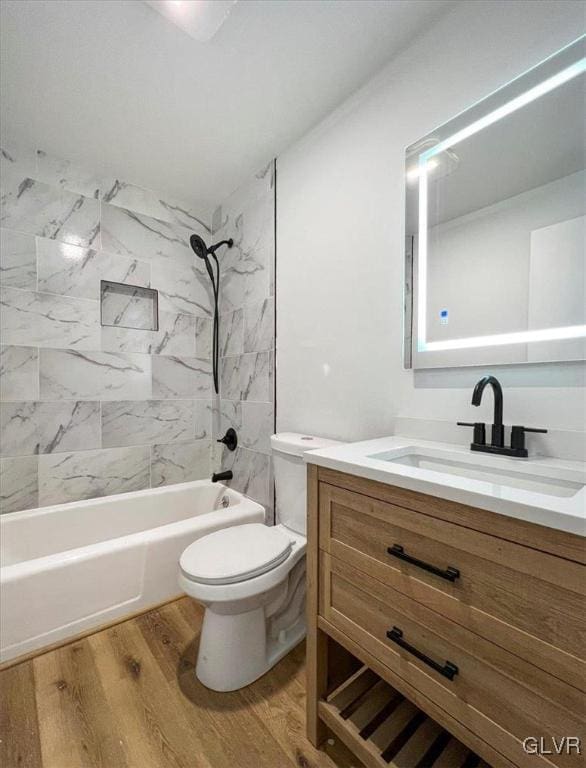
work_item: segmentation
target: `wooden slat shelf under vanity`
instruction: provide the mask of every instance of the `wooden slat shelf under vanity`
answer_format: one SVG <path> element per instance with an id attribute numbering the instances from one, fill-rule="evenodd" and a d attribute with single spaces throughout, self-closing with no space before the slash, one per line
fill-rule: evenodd
<path id="1" fill-rule="evenodd" d="M 369 768 L 391 765 L 397 768 L 581 768 L 584 764 L 585 727 L 583 713 L 586 688 L 585 542 L 582 537 L 435 497 L 310 464 L 308 468 L 308 541 L 307 730 L 310 741 L 318 747 L 332 731 Z M 566 736 L 581 740 L 582 751 L 551 748 Z M 542 736 L 545 748 L 538 754 L 524 749 L 525 742 Z"/>
<path id="2" fill-rule="evenodd" d="M 473 752 L 367 667 L 362 666 L 323 701 L 318 703 L 320 716 L 329 727 L 361 760 L 367 768 L 488 768 L 487 764 Z"/>

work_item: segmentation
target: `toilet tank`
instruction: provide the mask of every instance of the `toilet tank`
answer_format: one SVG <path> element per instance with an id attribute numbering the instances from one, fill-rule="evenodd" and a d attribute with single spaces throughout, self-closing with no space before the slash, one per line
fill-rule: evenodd
<path id="1" fill-rule="evenodd" d="M 307 469 L 303 459 L 303 454 L 308 451 L 341 444 L 339 441 L 296 433 L 279 433 L 271 437 L 271 442 L 276 498 L 276 518 L 277 522 L 296 532 L 305 536 L 307 528 L 306 511 L 306 477 Z"/>

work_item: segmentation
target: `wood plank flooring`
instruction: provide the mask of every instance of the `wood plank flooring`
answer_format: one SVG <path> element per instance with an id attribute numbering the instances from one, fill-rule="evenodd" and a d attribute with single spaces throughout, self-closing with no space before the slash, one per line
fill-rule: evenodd
<path id="1" fill-rule="evenodd" d="M 292 768 L 351 768 L 360 764 L 338 741 L 326 746 L 326 752 L 315 750 L 305 737 L 305 694 L 304 645 L 300 645 L 259 681 L 239 692 L 218 694 L 206 689 L 196 680 L 194 671 L 202 614 L 200 607 L 186 597 L 0 672 L 0 768 Z"/>

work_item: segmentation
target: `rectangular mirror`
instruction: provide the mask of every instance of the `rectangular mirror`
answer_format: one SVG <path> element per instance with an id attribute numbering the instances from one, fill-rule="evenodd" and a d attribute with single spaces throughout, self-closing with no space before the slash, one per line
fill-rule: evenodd
<path id="1" fill-rule="evenodd" d="M 583 37 L 407 148 L 406 152 L 405 367 L 421 368 L 586 359 L 586 280 L 585 257 L 586 220 L 585 135 L 586 38 Z"/>

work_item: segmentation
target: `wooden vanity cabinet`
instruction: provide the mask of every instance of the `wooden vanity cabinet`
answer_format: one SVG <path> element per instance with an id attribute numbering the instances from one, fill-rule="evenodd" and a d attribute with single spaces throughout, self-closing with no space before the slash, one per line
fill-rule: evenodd
<path id="1" fill-rule="evenodd" d="M 367 766 L 394 765 L 392 754 L 400 739 L 385 747 L 382 742 L 405 714 L 406 704 L 398 705 L 384 727 L 377 722 L 392 708 L 392 704 L 363 704 L 361 711 L 371 711 L 374 722 L 359 730 L 334 703 L 343 699 L 339 689 L 333 692 L 331 683 L 340 654 L 332 655 L 332 639 L 413 707 L 491 766 L 584 766 L 584 756 L 562 737 L 581 737 L 582 752 L 586 747 L 584 729 L 585 653 L 585 555 L 583 538 L 470 507 L 315 466 L 308 465 L 308 737 L 316 745 L 323 741 L 326 727 L 336 732 Z M 435 757 L 434 747 L 447 738 L 413 715 L 408 744 L 416 744 L 419 733 L 430 751 L 418 759 L 440 766 L 442 753 Z M 544 747 L 542 755 L 523 750 L 524 739 Z M 478 764 L 464 755 L 461 766 Z M 365 686 L 365 673 L 352 672 Z M 358 686 L 355 681 L 347 684 L 350 692 Z M 456 755 L 458 747 L 445 742 Z M 383 683 L 374 685 L 372 697 Z"/>

